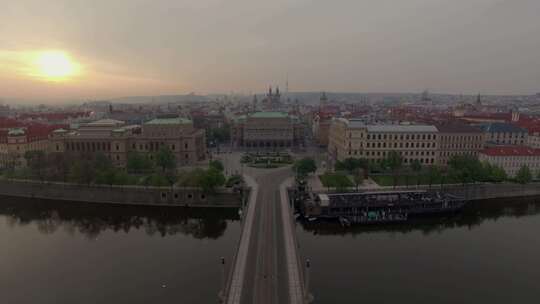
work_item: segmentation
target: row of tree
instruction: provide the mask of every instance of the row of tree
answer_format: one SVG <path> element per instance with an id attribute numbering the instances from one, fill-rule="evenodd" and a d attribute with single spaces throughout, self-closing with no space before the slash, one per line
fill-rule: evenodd
<path id="1" fill-rule="evenodd" d="M 25 157 L 28 167 L 21 169 L 13 169 L 6 172 L 7 177 L 17 178 L 67 182 L 86 184 L 121 185 L 170 186 L 177 184 L 184 186 L 202 187 L 205 191 L 214 191 L 218 187 L 225 184 L 225 177 L 223 173 L 223 164 L 216 160 L 211 162 L 208 169 L 197 169 L 185 172 L 178 172 L 176 158 L 170 149 L 164 147 L 153 154 L 143 154 L 135 152 L 130 152 L 127 157 L 127 165 L 125 169 L 116 167 L 105 154 L 82 154 L 72 155 L 46 154 L 40 151 L 26 152 Z"/>
<path id="2" fill-rule="evenodd" d="M 400 176 L 404 176 L 407 180 L 411 172 L 416 178 L 416 183 L 420 184 L 421 180 L 427 181 L 430 186 L 437 181 L 441 183 L 453 182 L 465 184 L 479 182 L 502 182 L 509 179 L 505 171 L 501 167 L 493 165 L 487 162 L 482 162 L 476 157 L 468 155 L 456 155 L 450 158 L 447 168 L 434 165 L 424 165 L 418 160 L 413 160 L 406 166 L 402 156 L 397 152 L 391 151 L 384 160 L 378 163 L 371 162 L 367 159 L 359 158 L 348 158 L 342 161 L 335 162 L 335 171 L 346 171 L 354 176 L 360 175 L 359 170 L 363 170 L 365 175 L 371 171 L 381 171 L 391 173 L 393 180 L 393 185 L 396 186 Z M 533 179 L 533 175 L 529 168 L 524 164 L 516 175 L 514 181 L 524 184 L 531 182 Z"/>

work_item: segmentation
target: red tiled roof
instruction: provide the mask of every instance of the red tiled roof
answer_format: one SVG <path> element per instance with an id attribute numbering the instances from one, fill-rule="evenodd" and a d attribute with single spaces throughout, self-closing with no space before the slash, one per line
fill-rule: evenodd
<path id="1" fill-rule="evenodd" d="M 468 119 L 487 119 L 506 120 L 511 120 L 512 115 L 510 114 L 512 113 L 468 113 L 470 114 L 465 114 L 463 118 Z"/>
<path id="2" fill-rule="evenodd" d="M 493 147 L 482 150 L 480 153 L 490 156 L 540 156 L 540 149 L 535 149 L 523 146 L 502 146 L 500 147 Z"/>

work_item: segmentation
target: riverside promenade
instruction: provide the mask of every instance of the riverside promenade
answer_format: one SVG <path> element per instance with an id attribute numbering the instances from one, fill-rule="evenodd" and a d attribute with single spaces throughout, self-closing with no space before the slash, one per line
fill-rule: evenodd
<path id="1" fill-rule="evenodd" d="M 243 220 L 241 237 L 228 279 L 221 296 L 223 302 L 229 304 L 260 303 L 264 304 L 285 303 L 298 304 L 307 302 L 305 287 L 304 273 L 296 239 L 294 221 L 287 194 L 286 188 L 292 182 L 290 167 L 276 169 L 250 169 L 249 175 L 244 175 L 247 185 L 251 188 L 251 192 Z"/>
<path id="2" fill-rule="evenodd" d="M 54 182 L 10 179 L 0 179 L 0 196 L 6 196 L 59 201 L 104 204 L 111 204 L 145 206 L 199 207 L 211 207 L 238 208 L 241 204 L 241 198 L 239 193 L 235 193 L 232 189 L 224 188 L 217 189 L 214 193 L 207 193 L 198 188 L 184 187 L 155 187 L 133 186 L 88 185 Z"/>

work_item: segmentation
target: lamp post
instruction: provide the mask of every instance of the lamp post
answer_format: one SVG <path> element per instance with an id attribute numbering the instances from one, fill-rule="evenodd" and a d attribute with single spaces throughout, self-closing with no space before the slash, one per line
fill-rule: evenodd
<path id="1" fill-rule="evenodd" d="M 306 262 L 306 275 L 305 279 L 304 296 L 305 303 L 310 303 L 313 301 L 313 297 L 309 292 L 310 276 L 310 272 L 311 264 L 310 259 L 307 259 Z"/>
<path id="2" fill-rule="evenodd" d="M 221 277 L 221 289 L 219 293 L 219 296 L 221 303 L 225 303 L 226 299 L 226 277 L 225 262 L 225 258 L 221 256 L 220 260 L 222 276 Z"/>

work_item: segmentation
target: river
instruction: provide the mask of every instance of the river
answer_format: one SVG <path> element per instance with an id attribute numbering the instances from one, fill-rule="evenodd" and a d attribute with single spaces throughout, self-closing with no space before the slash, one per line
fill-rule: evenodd
<path id="1" fill-rule="evenodd" d="M 0 303 L 12 304 L 103 303 L 119 304 L 152 303 L 216 303 L 221 281 L 220 256 L 233 257 L 240 233 L 240 226 L 236 210 L 217 209 L 191 210 L 176 208 L 109 206 L 74 203 L 45 202 L 1 197 L 0 202 Z"/>
<path id="2" fill-rule="evenodd" d="M 302 254 L 312 260 L 311 279 L 311 291 L 318 303 L 491 303 L 538 303 L 540 294 L 540 201 L 530 200 L 510 201 L 495 200 L 470 203 L 461 214 L 442 218 L 420 219 L 408 224 L 371 227 L 342 228 L 338 225 L 309 223 L 296 227 Z"/>
<path id="3" fill-rule="evenodd" d="M 0 198 L 0 303 L 41 303 L 115 303 L 216 303 L 220 282 L 219 256 L 233 257 L 240 233 L 240 226 L 236 210 L 111 206 Z M 312 259 L 311 291 L 318 303 L 538 303 L 540 276 L 540 201 L 529 200 L 515 201 L 496 200 L 469 204 L 462 214 L 442 218 L 420 219 L 408 224 L 346 228 L 331 224 L 312 223 L 296 225 L 301 254 Z"/>

